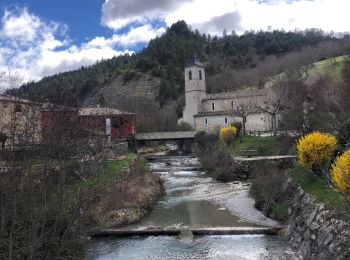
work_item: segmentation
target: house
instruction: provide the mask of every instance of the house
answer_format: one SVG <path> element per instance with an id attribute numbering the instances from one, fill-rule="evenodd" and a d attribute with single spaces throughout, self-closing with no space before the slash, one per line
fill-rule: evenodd
<path id="1" fill-rule="evenodd" d="M 246 90 L 241 90 L 229 92 L 210 94 L 206 94 L 205 68 L 203 64 L 198 61 L 195 56 L 192 61 L 186 65 L 184 70 L 185 76 L 185 107 L 183 113 L 183 118 L 178 121 L 183 122 L 187 122 L 194 129 L 199 131 L 214 132 L 227 125 L 234 122 L 239 122 L 244 123 L 246 131 L 271 131 L 273 122 L 271 115 L 260 110 L 256 106 L 263 106 L 268 97 L 268 89 Z"/>
<path id="2" fill-rule="evenodd" d="M 43 104 L 12 96 L 0 95 L 0 149 L 27 149 L 44 143 L 48 143 L 59 136 L 62 136 L 64 131 L 70 134 L 70 138 L 101 137 L 107 140 L 109 144 L 120 140 L 124 140 L 130 135 L 134 133 L 135 114 L 117 109 L 113 108 L 99 107 L 90 107 L 82 108 L 66 107 L 49 104 Z"/>
<path id="3" fill-rule="evenodd" d="M 133 113 L 113 108 L 105 107 L 87 107 L 79 109 L 78 114 L 78 119 L 80 127 L 83 129 L 91 131 L 96 131 L 104 134 L 109 137 L 111 141 L 117 141 L 115 140 L 125 139 L 129 136 L 134 133 L 135 113 Z"/>
<path id="4" fill-rule="evenodd" d="M 40 125 L 41 117 L 41 104 L 24 99 L 5 95 L 0 95 L 0 149 L 6 149 L 4 148 L 15 149 L 22 147 L 27 147 L 41 143 L 41 123 Z"/>
<path id="5" fill-rule="evenodd" d="M 61 134 L 56 131 L 70 131 L 70 134 L 76 138 L 83 138 L 87 137 L 91 138 L 92 136 L 106 138 L 109 143 L 120 140 L 124 140 L 130 135 L 134 133 L 135 114 L 117 109 L 106 107 L 92 107 L 78 108 L 47 105 L 42 111 L 42 135 L 44 141 L 48 141 L 56 135 Z"/>

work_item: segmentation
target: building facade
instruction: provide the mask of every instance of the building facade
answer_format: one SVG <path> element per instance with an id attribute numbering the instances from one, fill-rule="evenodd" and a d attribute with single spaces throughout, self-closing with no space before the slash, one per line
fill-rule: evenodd
<path id="1" fill-rule="evenodd" d="M 43 142 L 48 141 L 55 136 L 58 128 L 64 131 L 64 124 L 68 125 L 66 129 L 72 131 L 71 127 L 79 129 L 80 133 L 77 133 L 79 137 L 97 136 L 108 139 L 110 144 L 111 141 L 125 140 L 134 132 L 135 114 L 117 109 L 113 108 L 103 107 L 68 108 L 57 106 L 49 106 L 42 110 L 42 132 Z"/>
<path id="2" fill-rule="evenodd" d="M 10 148 L 11 149 L 17 149 L 21 147 L 27 147 L 41 143 L 41 115 L 40 110 L 42 106 L 38 103 L 32 102 L 28 100 L 16 97 L 1 95 L 0 96 L 0 149 Z"/>
<path id="3" fill-rule="evenodd" d="M 195 58 L 185 67 L 184 71 L 185 75 L 185 107 L 183 113 L 183 117 L 180 121 L 190 124 L 192 128 L 199 131 L 214 132 L 234 122 L 240 122 L 245 125 L 246 131 L 265 131 L 263 132 L 272 131 L 272 116 L 262 111 L 256 107 L 263 106 L 268 97 L 268 89 L 248 90 L 241 90 L 229 92 L 210 94 L 206 94 L 205 69 L 204 65 Z"/>
<path id="4" fill-rule="evenodd" d="M 0 95 L 0 150 L 24 150 L 34 148 L 38 145 L 46 144 L 53 140 L 57 140 L 59 136 L 63 136 L 68 133 L 74 138 L 83 138 L 87 137 L 98 138 L 105 138 L 109 143 L 127 139 L 130 135 L 134 133 L 135 114 L 117 109 L 105 107 L 91 107 L 79 108 L 58 106 L 50 104 L 43 104 L 16 97 Z"/>

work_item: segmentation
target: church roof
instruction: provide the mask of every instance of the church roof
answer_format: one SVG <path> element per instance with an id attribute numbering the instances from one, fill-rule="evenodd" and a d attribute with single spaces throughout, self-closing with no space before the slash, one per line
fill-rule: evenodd
<path id="1" fill-rule="evenodd" d="M 193 116 L 196 117 L 202 117 L 219 116 L 225 115 L 228 116 L 239 116 L 237 115 L 236 115 L 234 110 L 228 110 L 224 111 L 216 111 L 200 112 L 197 114 Z M 252 114 L 260 113 L 264 113 L 259 109 L 255 107 L 254 107 L 252 108 L 251 108 L 246 111 L 247 115 Z"/>
<path id="2" fill-rule="evenodd" d="M 105 116 L 124 115 L 135 115 L 135 113 L 133 113 L 125 111 L 118 109 L 107 107 L 85 107 L 79 109 L 79 116 Z"/>
<path id="3" fill-rule="evenodd" d="M 228 92 L 217 93 L 209 94 L 206 95 L 206 98 L 202 99 L 204 100 L 202 101 L 209 100 L 226 99 L 244 97 L 263 96 L 267 95 L 268 89 L 257 89 L 255 90 L 239 90 Z"/>
<path id="4" fill-rule="evenodd" d="M 204 64 L 201 63 L 198 58 L 196 54 L 194 54 L 190 62 L 185 65 L 185 68 L 188 67 L 194 66 L 205 67 Z"/>

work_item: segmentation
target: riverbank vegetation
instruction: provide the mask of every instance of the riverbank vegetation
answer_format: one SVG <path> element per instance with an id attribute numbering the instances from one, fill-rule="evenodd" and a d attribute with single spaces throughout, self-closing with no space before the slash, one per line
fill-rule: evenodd
<path id="1" fill-rule="evenodd" d="M 314 175 L 311 171 L 301 166 L 297 166 L 289 171 L 288 174 L 298 186 L 300 186 L 303 190 L 311 195 L 315 198 L 317 202 L 324 203 L 327 208 L 335 209 L 338 212 L 343 212 L 347 210 L 350 210 L 350 206 L 347 202 L 345 198 L 339 193 L 330 185 L 329 180 L 326 176 L 322 176 L 322 177 Z"/>
<path id="2" fill-rule="evenodd" d="M 135 154 L 130 153 L 112 160 L 96 155 L 82 159 L 59 158 L 21 161 L 17 160 L 2 162 L 7 165 L 0 170 L 0 188 L 1 192 L 0 209 L 0 259 L 54 259 L 58 258 L 73 259 L 79 258 L 81 247 L 80 238 L 86 236 L 89 229 L 99 226 L 120 225 L 138 220 L 156 201 L 162 193 L 162 184 L 160 178 L 146 172 L 143 160 L 137 159 Z M 126 212 L 131 208 L 135 209 L 133 213 L 119 218 L 114 216 L 111 212 Z"/>
<path id="3" fill-rule="evenodd" d="M 89 207 L 88 212 L 90 224 L 95 227 L 105 228 L 118 227 L 125 225 L 134 223 L 140 220 L 147 212 L 158 200 L 163 193 L 162 179 L 156 174 L 151 173 L 147 171 L 144 160 L 141 158 L 137 158 L 130 166 L 126 172 L 120 173 L 120 170 L 118 177 L 111 179 L 105 189 L 96 195 L 93 206 Z M 105 165 L 105 171 L 107 176 L 116 175 L 113 173 L 117 172 L 121 165 L 113 161 L 108 161 Z"/>
<path id="4" fill-rule="evenodd" d="M 291 154 L 295 153 L 295 138 L 287 136 L 267 136 L 263 137 L 259 136 L 253 136 L 243 135 L 245 136 L 240 136 L 235 139 L 231 145 L 224 147 L 226 149 L 234 156 L 242 156 L 244 150 L 256 150 L 256 155 L 261 156 L 268 156 L 279 155 L 281 152 L 286 153 L 291 153 Z"/>
<path id="5" fill-rule="evenodd" d="M 221 148 L 221 144 L 219 139 L 219 135 L 215 134 L 208 134 L 204 132 L 200 132 L 196 134 L 194 141 L 194 153 L 198 156 L 202 166 L 204 167 L 207 174 L 208 174 L 216 180 L 225 182 L 237 180 L 247 179 L 249 176 L 249 172 L 246 164 L 234 161 L 230 153 L 226 150 Z"/>

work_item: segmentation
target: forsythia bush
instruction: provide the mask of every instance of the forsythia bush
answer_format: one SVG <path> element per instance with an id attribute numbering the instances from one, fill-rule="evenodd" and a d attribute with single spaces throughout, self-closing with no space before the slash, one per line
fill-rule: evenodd
<path id="1" fill-rule="evenodd" d="M 303 166 L 311 170 L 314 166 L 323 164 L 331 159 L 337 145 L 337 141 L 334 135 L 323 133 L 317 132 L 313 132 L 299 139 L 297 146 L 298 149 L 299 163 Z"/>
<path id="2" fill-rule="evenodd" d="M 348 150 L 345 152 L 340 156 L 336 159 L 332 166 L 331 173 L 333 183 L 337 190 L 342 193 L 348 198 L 350 198 L 350 150 Z"/>
<path id="3" fill-rule="evenodd" d="M 237 134 L 237 128 L 233 126 L 230 125 L 230 126 L 225 127 L 220 130 L 220 140 L 224 142 L 229 145 L 232 143 Z"/>

